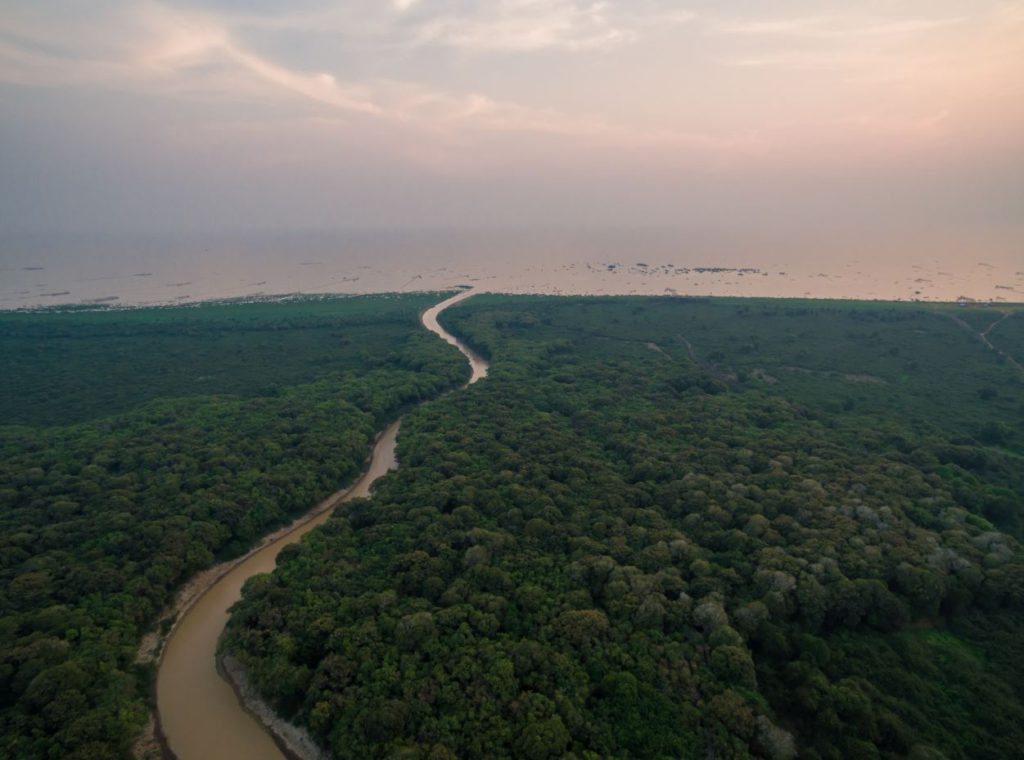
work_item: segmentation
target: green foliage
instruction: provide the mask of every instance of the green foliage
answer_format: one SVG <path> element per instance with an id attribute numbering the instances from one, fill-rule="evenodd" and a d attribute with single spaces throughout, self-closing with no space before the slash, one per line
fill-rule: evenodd
<path id="1" fill-rule="evenodd" d="M 488 381 L 415 408 L 402 425 L 399 471 L 280 557 L 277 572 L 250 580 L 223 644 L 247 666 L 255 685 L 283 714 L 304 724 L 336 757 L 639 757 L 974 758 L 1013 758 L 1024 740 L 1024 556 L 1017 541 L 1024 525 L 1024 377 L 976 336 L 1002 315 L 986 309 L 802 301 L 481 296 L 444 314 L 447 323 L 494 363 Z M 436 298 L 403 296 L 216 305 L 185 309 L 0 315 L 0 600 L 0 755 L 14 757 L 122 757 L 141 722 L 153 669 L 133 663 L 140 639 L 185 577 L 244 548 L 353 476 L 382 423 L 466 378 L 456 352 L 419 329 L 415 316 Z M 1014 313 L 988 332 L 993 345 L 1020 358 L 1023 317 Z"/>
<path id="2" fill-rule="evenodd" d="M 273 574 L 248 584 L 223 641 L 285 716 L 306 725 L 334 757 L 796 757 L 1012 757 L 1024 740 L 1020 641 L 1024 639 L 1024 556 L 1017 541 L 1022 510 L 1021 378 L 946 314 L 918 306 L 777 301 L 479 297 L 443 315 L 447 324 L 493 362 L 487 381 L 423 405 L 406 416 L 399 442 L 400 471 L 381 483 L 372 501 L 356 503 L 307 537 Z M 1000 421 L 1009 427 L 998 442 L 977 433 Z"/>
<path id="3" fill-rule="evenodd" d="M 6 424 L 61 425 L 121 413 L 152 399 L 218 395 L 273 397 L 289 386 L 311 383 L 324 376 L 381 368 L 421 369 L 412 355 L 398 356 L 395 351 L 408 339 L 430 341 L 426 334 L 412 336 L 416 314 L 434 304 L 434 295 L 301 298 L 250 303 L 212 302 L 183 307 L 135 309 L 98 309 L 87 311 L 0 312 L 0 356 L 4 365 L 0 377 L 0 417 Z"/>
<path id="4" fill-rule="evenodd" d="M 360 470 L 375 432 L 403 409 L 465 380 L 465 369 L 457 352 L 422 331 L 416 316 L 437 297 L 421 296 L 101 313 L 9 314 L 0 318 L 4 363 L 0 395 L 7 423 L 0 434 L 0 757 L 112 758 L 126 756 L 133 735 L 146 719 L 145 701 L 153 674 L 134 662 L 140 640 L 184 580 L 216 561 L 243 553 L 254 541 L 352 480 Z M 284 666 L 278 675 L 287 689 L 301 689 L 308 681 L 308 669 Z"/>

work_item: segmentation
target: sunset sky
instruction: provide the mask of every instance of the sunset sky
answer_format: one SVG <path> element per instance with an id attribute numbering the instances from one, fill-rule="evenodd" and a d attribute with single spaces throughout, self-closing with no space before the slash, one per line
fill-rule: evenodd
<path id="1" fill-rule="evenodd" d="M 339 3 L 298 0 L 143 2 L 1 0 L 0 13 L 0 225 L 8 232 L 286 229 L 393 226 L 608 226 L 892 228 L 903 233 L 939 228 L 1018 231 L 1024 217 L 1024 3 L 989 0 L 870 0 L 862 3 L 726 0 L 673 3 L 656 0 L 351 0 Z"/>

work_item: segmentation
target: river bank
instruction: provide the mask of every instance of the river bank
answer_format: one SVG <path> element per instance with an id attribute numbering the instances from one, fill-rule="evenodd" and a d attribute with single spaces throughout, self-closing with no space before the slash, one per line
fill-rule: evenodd
<path id="1" fill-rule="evenodd" d="M 317 745 L 315 741 L 304 728 L 295 725 L 279 717 L 270 705 L 265 702 L 250 682 L 243 666 L 235 658 L 227 656 L 218 656 L 216 662 L 217 668 L 222 677 L 231 685 L 241 705 L 257 720 L 263 725 L 277 745 L 286 760 L 328 760 L 327 756 Z"/>
<path id="2" fill-rule="evenodd" d="M 274 545 L 289 543 L 284 540 L 294 535 L 296 540 L 325 519 L 334 508 L 358 489 L 373 466 L 375 455 L 382 440 L 396 437 L 399 423 L 395 422 L 376 436 L 366 460 L 367 467 L 355 483 L 332 494 L 319 502 L 310 510 L 296 518 L 290 523 L 263 537 L 258 544 L 241 556 L 215 565 L 192 577 L 179 592 L 171 606 L 162 614 L 156 628 L 142 639 L 135 661 L 141 665 L 153 665 L 159 670 L 162 666 L 166 644 L 174 636 L 182 622 L 202 597 L 234 570 Z M 158 757 L 175 758 L 161 727 L 160 715 L 157 709 L 133 747 L 133 756 L 141 760 Z"/>
<path id="3" fill-rule="evenodd" d="M 223 662 L 222 667 L 231 676 L 229 684 L 217 670 L 216 647 L 230 608 L 239 597 L 245 580 L 257 573 L 273 571 L 278 551 L 326 520 L 334 508 L 345 501 L 368 495 L 375 480 L 398 465 L 393 452 L 399 423 L 395 422 L 379 436 L 371 455 L 369 467 L 353 486 L 334 494 L 291 525 L 276 532 L 243 557 L 210 569 L 192 580 L 180 594 L 170 614 L 162 620 L 174 619 L 165 637 L 153 634 L 140 649 L 140 662 L 157 662 L 156 696 L 157 712 L 153 727 L 136 745 L 136 758 L 158 755 L 183 760 L 210 757 L 281 758 L 282 747 L 314 747 L 299 730 L 279 722 L 248 686 L 241 668 Z M 468 385 L 486 376 L 488 363 L 438 325 L 437 316 L 445 309 L 474 294 L 464 290 L 421 314 L 422 325 L 459 349 L 467 358 L 473 371 Z M 295 754 L 311 760 L 317 755 Z"/>

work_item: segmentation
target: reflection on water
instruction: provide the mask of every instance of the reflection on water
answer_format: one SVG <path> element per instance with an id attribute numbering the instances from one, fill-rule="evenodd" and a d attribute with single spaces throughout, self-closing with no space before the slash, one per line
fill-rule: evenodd
<path id="1" fill-rule="evenodd" d="M 844 240 L 841 236 L 725 233 L 635 232 L 377 232 L 308 235 L 116 240 L 0 240 L 0 308 L 79 303 L 114 305 L 163 304 L 286 293 L 362 293 L 444 289 L 463 284 L 498 292 L 715 295 L 840 298 L 950 300 L 965 296 L 981 300 L 1024 301 L 1024 240 L 975 234 L 968 238 Z"/>

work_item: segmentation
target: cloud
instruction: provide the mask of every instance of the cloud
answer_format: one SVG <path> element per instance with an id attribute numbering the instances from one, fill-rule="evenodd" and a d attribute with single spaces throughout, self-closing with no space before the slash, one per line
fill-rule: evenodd
<path id="1" fill-rule="evenodd" d="M 148 4 L 131 12 L 115 13 L 95 18 L 84 31 L 88 38 L 101 26 L 108 38 L 121 41 L 113 46 L 90 44 L 90 59 L 73 45 L 79 30 L 69 30 L 64 37 L 50 27 L 21 24 L 19 37 L 0 38 L 0 62 L 5 62 L 0 80 L 26 86 L 73 85 L 180 97 L 214 97 L 227 108 L 234 97 L 241 102 L 267 102 L 283 96 L 298 96 L 316 107 L 390 123 L 437 139 L 440 133 L 474 131 L 544 135 L 616 144 L 640 149 L 658 145 L 708 154 L 751 149 L 754 143 L 746 136 L 718 136 L 662 127 L 651 129 L 626 126 L 598 117 L 523 104 L 471 90 L 463 93 L 418 82 L 383 78 L 352 82 L 325 71 L 302 71 L 258 53 L 244 43 L 221 15 Z M 493 19 L 501 31 L 481 21 L 479 26 L 445 27 L 452 43 L 473 46 L 470 36 L 496 34 L 498 48 L 524 50 L 532 46 L 588 46 L 616 36 L 601 18 L 601 5 L 590 5 L 581 10 L 570 4 L 537 0 L 517 0 L 503 4 L 508 15 Z M 297 22 L 293 15 L 280 19 L 288 29 Z M 690 17 L 675 11 L 671 15 L 682 22 Z M 27 43 L 32 34 L 45 36 Z"/>
<path id="2" fill-rule="evenodd" d="M 424 20 L 415 33 L 419 43 L 439 43 L 450 47 L 477 51 L 522 52 L 550 49 L 581 51 L 606 49 L 633 41 L 637 37 L 632 30 L 615 24 L 609 17 L 607 3 L 579 3 L 568 0 L 499 0 L 498 2 L 480 3 L 470 13 L 444 14 Z"/>
<path id="3" fill-rule="evenodd" d="M 965 107 L 963 92 L 973 94 L 979 81 L 1010 82 L 1009 69 L 1020 71 L 1020 12 L 990 22 L 1006 34 L 1001 47 L 977 35 L 981 19 L 962 24 L 959 18 L 914 19 L 873 15 L 769 17 L 742 21 L 701 16 L 663 0 L 596 2 L 577 0 L 390 0 L 350 0 L 345 4 L 303 3 L 298 9 L 283 3 L 238 11 L 148 2 L 128 6 L 96 0 L 101 10 L 55 21 L 44 5 L 26 6 L 0 18 L 0 81 L 23 87 L 93 88 L 173 104 L 196 104 L 195 113 L 210 124 L 238 130 L 248 118 L 260 134 L 315 120 L 347 146 L 363 143 L 382 153 L 448 157 L 470 145 L 510 145 L 539 157 L 565 149 L 617 157 L 660 156 L 669 164 L 717 166 L 801 156 L 817 134 L 832 142 L 814 155 L 823 161 L 844 153 L 843 141 L 872 149 L 885 143 L 907 151 L 945 138 L 962 127 L 964 113 L 982 113 L 982 107 Z M 480 60 L 488 51 L 514 58 L 515 66 L 491 66 Z M 991 61 L 996 50 L 1008 62 L 999 69 L 977 69 L 978 63 Z M 944 41 L 974 34 L 978 44 L 950 46 Z M 1007 98 L 990 99 L 1007 114 Z M 509 163 L 508 152 L 489 160 Z M 942 28 L 942 46 L 930 39 Z"/>
<path id="4" fill-rule="evenodd" d="M 310 74 L 296 72 L 266 60 L 242 49 L 231 43 L 224 43 L 223 51 L 247 70 L 270 83 L 315 101 L 347 111 L 380 116 L 384 111 L 366 94 L 365 88 L 352 85 L 340 85 L 333 75 L 325 72 Z"/>
<path id="5" fill-rule="evenodd" d="M 715 32 L 723 34 L 757 36 L 801 37 L 816 39 L 883 37 L 909 35 L 931 31 L 961 24 L 968 20 L 965 16 L 931 19 L 905 19 L 874 23 L 840 17 L 810 16 L 781 19 L 717 23 L 712 27 Z"/>
<path id="6" fill-rule="evenodd" d="M 716 58 L 715 61 L 720 65 L 742 69 L 788 69 L 808 71 L 847 71 L 855 67 L 876 61 L 875 57 L 859 53 L 842 53 L 835 51 L 810 52 L 806 51 L 785 51 L 776 53 Z"/>
<path id="7" fill-rule="evenodd" d="M 467 2 L 415 3 L 415 12 L 407 27 L 415 44 L 422 46 L 438 46 L 471 52 L 524 53 L 546 50 L 573 52 L 608 51 L 636 42 L 653 28 L 680 25 L 695 20 L 696 14 L 673 3 L 651 0 L 630 2 L 601 0 L 471 0 Z M 401 10 L 407 10 L 409 6 L 403 2 Z"/>
<path id="8" fill-rule="evenodd" d="M 24 22 L 15 35 L 9 27 L 3 30 L 8 40 L 0 39 L 0 58 L 5 64 L 0 71 L 0 80 L 25 86 L 90 85 L 101 89 L 142 90 L 147 86 L 161 85 L 181 96 L 184 84 L 198 85 L 199 91 L 220 88 L 225 98 L 234 93 L 249 98 L 251 89 L 239 80 L 238 74 L 248 75 L 281 90 L 348 112 L 379 115 L 380 110 L 369 98 L 363 87 L 340 82 L 327 71 L 301 72 L 256 54 L 237 41 L 225 25 L 210 14 L 178 11 L 161 5 L 149 4 L 128 12 L 102 15 L 63 35 Z M 91 39 L 100 27 L 106 36 L 92 44 L 85 53 L 77 45 L 79 34 Z M 234 75 L 224 73 L 233 67 Z"/>
<path id="9" fill-rule="evenodd" d="M 892 66 L 894 62 L 893 50 L 933 33 L 957 29 L 972 20 L 966 17 L 914 18 L 845 13 L 841 14 L 800 16 L 737 20 L 717 20 L 708 24 L 707 29 L 712 36 L 734 40 L 732 55 L 718 55 L 715 59 L 719 64 L 739 68 L 762 69 L 776 68 L 815 71 L 845 71 Z"/>

